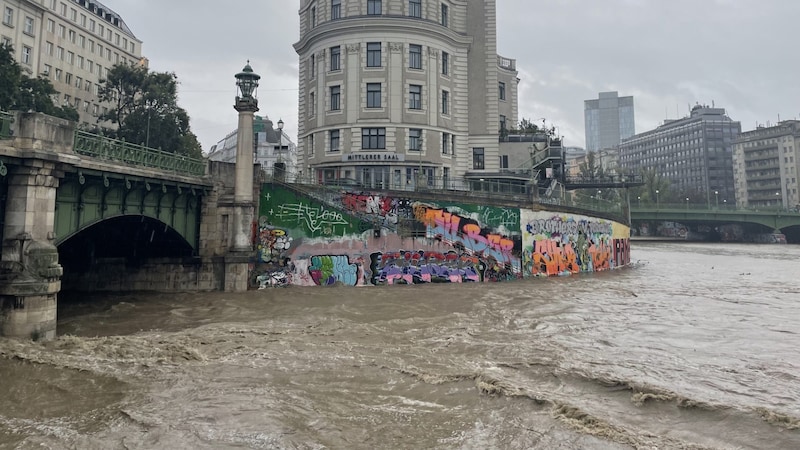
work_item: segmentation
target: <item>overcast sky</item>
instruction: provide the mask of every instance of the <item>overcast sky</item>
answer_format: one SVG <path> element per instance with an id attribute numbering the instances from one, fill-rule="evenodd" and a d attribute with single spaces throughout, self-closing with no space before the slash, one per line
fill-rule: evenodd
<path id="1" fill-rule="evenodd" d="M 615 90 L 622 96 L 634 95 L 637 134 L 654 128 L 666 118 L 687 116 L 689 106 L 697 103 L 720 106 L 746 130 L 780 120 L 800 118 L 800 60 L 797 56 L 797 21 L 800 17 L 800 2 L 792 0 L 497 0 L 498 54 L 516 59 L 520 78 L 519 117 L 556 126 L 568 146 L 584 146 L 583 100 L 597 98 L 597 92 Z M 151 70 L 176 72 L 179 83 L 179 103 L 190 115 L 192 128 L 205 151 L 237 126 L 237 113 L 232 107 L 236 93 L 234 76 L 249 59 L 254 70 L 262 76 L 259 91 L 259 114 L 285 121 L 285 130 L 296 142 L 297 128 L 298 58 L 292 46 L 298 40 L 299 0 L 102 0 L 121 16 L 143 44 L 143 55 L 149 58 Z"/>

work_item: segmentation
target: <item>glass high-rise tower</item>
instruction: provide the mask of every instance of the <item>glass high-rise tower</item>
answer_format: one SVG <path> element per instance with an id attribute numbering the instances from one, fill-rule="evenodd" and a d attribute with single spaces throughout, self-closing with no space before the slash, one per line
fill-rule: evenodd
<path id="1" fill-rule="evenodd" d="M 620 97 L 616 91 L 610 92 L 601 92 L 598 99 L 586 100 L 584 101 L 586 151 L 592 152 L 617 146 L 622 140 L 635 135 L 634 116 L 634 102 L 632 96 Z"/>

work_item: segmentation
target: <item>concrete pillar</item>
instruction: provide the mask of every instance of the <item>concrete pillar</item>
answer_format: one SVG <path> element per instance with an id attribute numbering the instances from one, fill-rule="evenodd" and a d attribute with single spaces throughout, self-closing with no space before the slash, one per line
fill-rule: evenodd
<path id="1" fill-rule="evenodd" d="M 55 167 L 53 162 L 33 159 L 28 161 L 26 166 L 12 167 L 9 176 L 0 264 L 0 335 L 38 339 L 50 339 L 55 337 L 57 312 L 57 294 L 60 290 L 63 270 L 58 263 L 58 251 L 54 244 L 55 199 L 58 180 L 54 175 Z"/>
<path id="2" fill-rule="evenodd" d="M 254 113 L 258 111 L 258 102 L 251 92 L 243 92 L 241 97 L 237 96 L 234 107 L 239 113 L 237 133 L 237 147 L 235 169 L 233 216 L 232 230 L 233 234 L 232 246 L 225 258 L 225 277 L 224 290 L 228 292 L 239 292 L 248 290 L 250 267 L 254 261 L 255 253 L 253 245 L 254 213 L 253 191 L 254 165 L 254 138 L 253 131 Z M 259 76 L 253 73 L 248 63 L 241 73 L 237 75 L 237 84 L 242 82 L 242 78 L 252 81 L 256 87 Z"/>

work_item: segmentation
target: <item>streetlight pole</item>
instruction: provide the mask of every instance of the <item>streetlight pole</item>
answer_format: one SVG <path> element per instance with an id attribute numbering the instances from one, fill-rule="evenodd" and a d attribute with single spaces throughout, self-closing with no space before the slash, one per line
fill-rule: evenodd
<path id="1" fill-rule="evenodd" d="M 686 197 L 686 208 L 688 211 L 689 203 L 689 197 Z"/>
<path id="2" fill-rule="evenodd" d="M 232 241 L 230 252 L 225 258 L 226 273 L 233 274 L 232 283 L 225 286 L 225 291 L 247 291 L 248 267 L 252 258 L 252 225 L 254 221 L 253 182 L 253 158 L 254 138 L 253 131 L 254 113 L 258 111 L 258 101 L 255 94 L 260 76 L 254 72 L 248 62 L 239 74 L 235 75 L 238 94 L 235 99 L 234 107 L 238 114 L 238 121 L 234 189 Z"/>
<path id="3" fill-rule="evenodd" d="M 657 211 L 659 208 L 659 190 L 657 189 L 655 190 L 657 205 Z"/>
<path id="4" fill-rule="evenodd" d="M 277 130 L 278 134 L 277 143 L 277 158 L 276 163 L 273 164 L 273 176 L 277 176 L 276 171 L 280 171 L 283 179 L 285 174 L 285 166 L 282 160 L 282 142 L 284 122 L 280 118 L 277 124 Z"/>
<path id="5" fill-rule="evenodd" d="M 715 190 L 715 205 L 718 210 L 719 203 L 718 200 L 718 194 L 719 194 L 718 190 Z"/>
<path id="6" fill-rule="evenodd" d="M 641 208 L 641 196 L 637 196 L 637 207 Z"/>
<path id="7" fill-rule="evenodd" d="M 780 192 L 776 192 L 775 194 L 776 196 L 776 207 L 777 205 L 780 210 L 781 205 L 780 200 Z"/>

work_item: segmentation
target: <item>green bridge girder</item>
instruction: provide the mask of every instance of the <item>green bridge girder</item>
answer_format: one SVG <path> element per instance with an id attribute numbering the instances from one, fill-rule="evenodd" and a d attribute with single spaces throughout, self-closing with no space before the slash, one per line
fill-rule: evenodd
<path id="1" fill-rule="evenodd" d="M 681 208 L 677 206 L 668 207 L 645 206 L 631 208 L 631 221 L 653 221 L 660 220 L 684 223 L 693 223 L 714 224 L 729 223 L 756 224 L 777 230 L 800 225 L 800 212 L 771 210 L 762 211 L 739 209 L 709 209 Z"/>
<path id="2" fill-rule="evenodd" d="M 122 216 L 143 216 L 157 220 L 174 229 L 192 248 L 196 252 L 199 245 L 199 226 L 201 218 L 201 203 L 204 192 L 202 187 L 186 185 L 178 182 L 90 171 L 79 171 L 75 173 L 68 173 L 61 181 L 56 193 L 54 228 L 56 235 L 55 245 L 58 245 L 85 229 L 105 220 Z"/>

